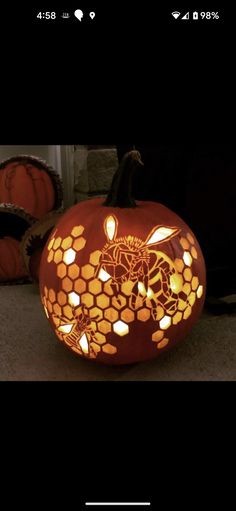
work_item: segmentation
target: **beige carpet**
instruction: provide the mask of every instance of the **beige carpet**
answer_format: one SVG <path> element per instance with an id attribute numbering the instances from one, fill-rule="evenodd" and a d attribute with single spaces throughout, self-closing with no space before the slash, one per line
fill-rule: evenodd
<path id="1" fill-rule="evenodd" d="M 54 381 L 76 380 L 80 381 L 109 380 L 123 381 L 128 380 L 153 380 L 165 381 L 182 380 L 186 381 L 201 380 L 236 380 L 236 315 L 214 316 L 204 312 L 202 316 L 187 339 L 176 347 L 173 351 L 167 352 L 157 359 L 153 361 L 122 368 L 107 367 L 95 364 L 75 356 L 58 342 L 47 321 L 40 302 L 38 288 L 32 285 L 21 285 L 17 286 L 0 286 L 0 381 L 43 381 L 47 380 Z"/>

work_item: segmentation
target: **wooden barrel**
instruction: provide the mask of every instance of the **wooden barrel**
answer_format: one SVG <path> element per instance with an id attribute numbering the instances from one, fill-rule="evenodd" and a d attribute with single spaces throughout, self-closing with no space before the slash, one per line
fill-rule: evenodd
<path id="1" fill-rule="evenodd" d="M 27 273 L 20 248 L 20 243 L 26 231 L 36 220 L 27 212 L 23 208 L 10 204 L 0 204 L 0 284 L 19 283 L 24 283 L 27 279 Z"/>
<path id="2" fill-rule="evenodd" d="M 0 203 L 10 203 L 22 207 L 37 219 L 41 218 L 50 211 L 59 209 L 62 205 L 63 192 L 62 189 L 62 182 L 57 172 L 43 160 L 35 156 L 23 155 L 18 155 L 5 160 L 0 163 Z"/>
<path id="3" fill-rule="evenodd" d="M 59 220 L 63 212 L 62 210 L 58 210 L 47 214 L 41 219 L 37 221 L 31 226 L 26 231 L 21 242 L 21 252 L 27 272 L 31 279 L 37 282 L 39 281 L 39 270 L 41 257 L 44 247 L 51 232 Z"/>

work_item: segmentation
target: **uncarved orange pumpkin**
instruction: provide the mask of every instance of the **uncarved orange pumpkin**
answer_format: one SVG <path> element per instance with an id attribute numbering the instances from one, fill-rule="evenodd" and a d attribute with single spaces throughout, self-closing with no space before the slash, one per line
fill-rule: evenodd
<path id="1" fill-rule="evenodd" d="M 20 242 L 12 237 L 6 237 L 1 239 L 0 240 L 0 282 L 5 282 L 20 279 L 26 277 L 27 273 L 24 265 L 20 250 Z"/>
<path id="2" fill-rule="evenodd" d="M 58 198 L 56 194 L 60 181 L 47 165 L 36 158 L 22 156 L 9 159 L 1 163 L 0 168 L 0 202 L 5 203 L 11 203 L 22 207 L 36 218 L 40 218 L 48 212 L 57 207 Z"/>
<path id="3" fill-rule="evenodd" d="M 114 178 L 111 189 L 106 201 L 100 198 L 82 202 L 69 209 L 60 220 L 48 241 L 43 253 L 40 270 L 40 293 L 45 312 L 59 340 L 75 353 L 84 357 L 108 364 L 125 364 L 151 359 L 173 346 L 187 335 L 201 313 L 204 301 L 206 283 L 204 259 L 199 245 L 191 229 L 173 212 L 159 203 L 136 201 L 131 196 L 131 178 L 136 167 L 140 162 L 140 155 L 135 150 L 125 156 Z"/>

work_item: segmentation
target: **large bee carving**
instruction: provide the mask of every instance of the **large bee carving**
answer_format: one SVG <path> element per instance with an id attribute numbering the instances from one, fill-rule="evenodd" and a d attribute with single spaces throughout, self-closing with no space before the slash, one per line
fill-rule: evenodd
<path id="1" fill-rule="evenodd" d="M 174 314 L 178 305 L 178 294 L 181 290 L 181 277 L 178 273 L 172 260 L 164 253 L 153 248 L 179 234 L 180 229 L 173 227 L 168 227 L 160 225 L 153 228 L 145 241 L 131 235 L 121 238 L 117 238 L 118 225 L 118 221 L 115 215 L 109 215 L 104 222 L 104 231 L 106 235 L 107 242 L 103 249 L 98 268 L 96 273 L 99 279 L 104 281 L 112 279 L 111 286 L 115 295 L 118 296 L 119 291 L 122 284 L 130 280 L 133 284 L 130 299 L 130 307 L 135 310 L 138 296 L 144 302 L 148 300 L 151 304 L 152 314 L 154 320 L 158 320 L 158 306 L 162 307 L 170 314 Z"/>

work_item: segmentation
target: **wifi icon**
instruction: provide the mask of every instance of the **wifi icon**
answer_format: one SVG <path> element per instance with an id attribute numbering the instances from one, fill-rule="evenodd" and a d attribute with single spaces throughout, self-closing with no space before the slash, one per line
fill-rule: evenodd
<path id="1" fill-rule="evenodd" d="M 181 13 L 177 11 L 175 11 L 171 13 L 174 18 L 177 19 L 180 15 Z"/>

